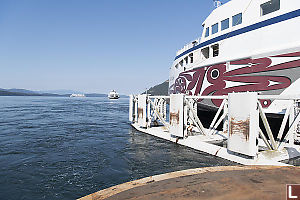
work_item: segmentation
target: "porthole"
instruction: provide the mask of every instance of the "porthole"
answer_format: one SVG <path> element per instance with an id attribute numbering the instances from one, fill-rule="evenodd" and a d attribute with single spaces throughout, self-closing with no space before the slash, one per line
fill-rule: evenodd
<path id="1" fill-rule="evenodd" d="M 211 71 L 211 75 L 212 79 L 217 79 L 218 78 L 220 73 L 218 69 L 214 69 Z"/>

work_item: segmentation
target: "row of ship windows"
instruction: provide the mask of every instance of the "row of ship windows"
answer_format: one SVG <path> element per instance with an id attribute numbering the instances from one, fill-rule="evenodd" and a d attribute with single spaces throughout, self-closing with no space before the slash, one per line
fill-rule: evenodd
<path id="1" fill-rule="evenodd" d="M 233 16 L 232 19 L 232 26 L 234 26 L 238 25 L 242 23 L 242 13 L 240 13 L 238 14 Z M 226 19 L 222 21 L 221 22 L 221 31 L 224 30 L 228 29 L 229 27 L 229 18 Z M 211 30 L 211 34 L 214 34 L 218 32 L 219 30 L 219 23 L 215 23 L 217 24 L 212 25 Z M 207 27 L 205 33 L 205 37 L 208 37 L 210 34 L 210 27 Z"/>
<path id="2" fill-rule="evenodd" d="M 190 54 L 180 61 L 179 63 L 174 66 L 178 69 L 179 66 L 182 67 L 185 65 L 190 64 L 188 63 L 193 63 L 194 62 L 193 53 Z"/>
<path id="3" fill-rule="evenodd" d="M 201 50 L 201 58 L 204 59 L 208 59 L 210 56 L 211 53 L 213 58 L 219 56 L 219 44 L 214 44 L 214 45 L 206 47 L 202 49 Z M 178 67 L 182 67 L 189 64 L 194 62 L 194 55 L 195 54 L 191 53 L 183 59 L 178 63 L 174 66 L 178 69 Z"/>
<path id="4" fill-rule="evenodd" d="M 280 0 L 273 0 L 269 1 L 260 5 L 261 12 L 261 16 L 274 12 L 280 9 Z M 240 13 L 238 14 L 233 16 L 232 19 L 232 26 L 234 26 L 238 25 L 242 23 L 242 13 Z M 221 31 L 225 30 L 229 28 L 229 18 L 226 19 L 222 21 L 221 22 Z M 219 23 L 215 23 L 217 24 L 212 25 L 211 30 L 211 34 L 214 34 L 218 32 L 219 30 Z M 205 31 L 205 37 L 208 37 L 210 34 L 210 27 L 207 27 Z"/>
<path id="5" fill-rule="evenodd" d="M 271 0 L 267 2 L 260 5 L 261 11 L 261 16 L 274 12 L 280 9 L 280 0 Z M 201 58 L 203 59 L 207 59 L 212 56 L 210 56 L 211 53 L 213 58 L 219 56 L 219 44 L 213 44 L 215 45 L 204 47 L 206 48 L 201 49 Z M 193 53 L 191 53 L 174 66 L 177 68 L 179 67 L 183 67 L 183 66 L 194 62 L 194 57 Z M 232 26 L 235 26 L 242 23 L 242 12 L 238 14 L 233 16 L 232 19 Z M 221 21 L 221 31 L 229 28 L 229 18 L 225 19 L 226 20 Z M 214 34 L 218 32 L 218 27 L 219 29 L 218 23 L 217 23 L 212 26 L 212 34 Z M 209 27 L 206 27 L 205 37 L 208 37 L 210 32 L 209 31 Z"/>

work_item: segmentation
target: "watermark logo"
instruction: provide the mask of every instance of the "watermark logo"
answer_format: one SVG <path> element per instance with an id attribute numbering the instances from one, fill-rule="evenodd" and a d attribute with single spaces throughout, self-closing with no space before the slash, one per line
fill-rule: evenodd
<path id="1" fill-rule="evenodd" d="M 300 200 L 300 184 L 287 184 L 286 187 L 287 187 L 286 190 L 287 200 Z"/>

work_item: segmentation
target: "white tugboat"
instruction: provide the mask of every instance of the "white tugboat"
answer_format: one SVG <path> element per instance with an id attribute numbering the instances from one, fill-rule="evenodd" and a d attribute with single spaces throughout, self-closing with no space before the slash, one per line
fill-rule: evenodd
<path id="1" fill-rule="evenodd" d="M 115 90 L 113 90 L 108 94 L 108 98 L 111 99 L 119 99 L 120 96 L 119 95 Z"/>

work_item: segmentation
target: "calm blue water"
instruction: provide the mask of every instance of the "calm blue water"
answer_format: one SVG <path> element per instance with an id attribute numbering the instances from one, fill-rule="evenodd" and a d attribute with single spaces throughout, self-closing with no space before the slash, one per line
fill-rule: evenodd
<path id="1" fill-rule="evenodd" d="M 49 97 L 0 97 L 0 199 L 18 200 L 23 199 L 33 200 L 38 199 L 60 200 L 77 198 L 117 184 L 152 175 L 191 168 L 221 165 L 232 165 L 231 162 L 214 157 L 135 131 L 128 122 L 128 99 L 110 100 L 103 98 L 71 98 Z"/>

